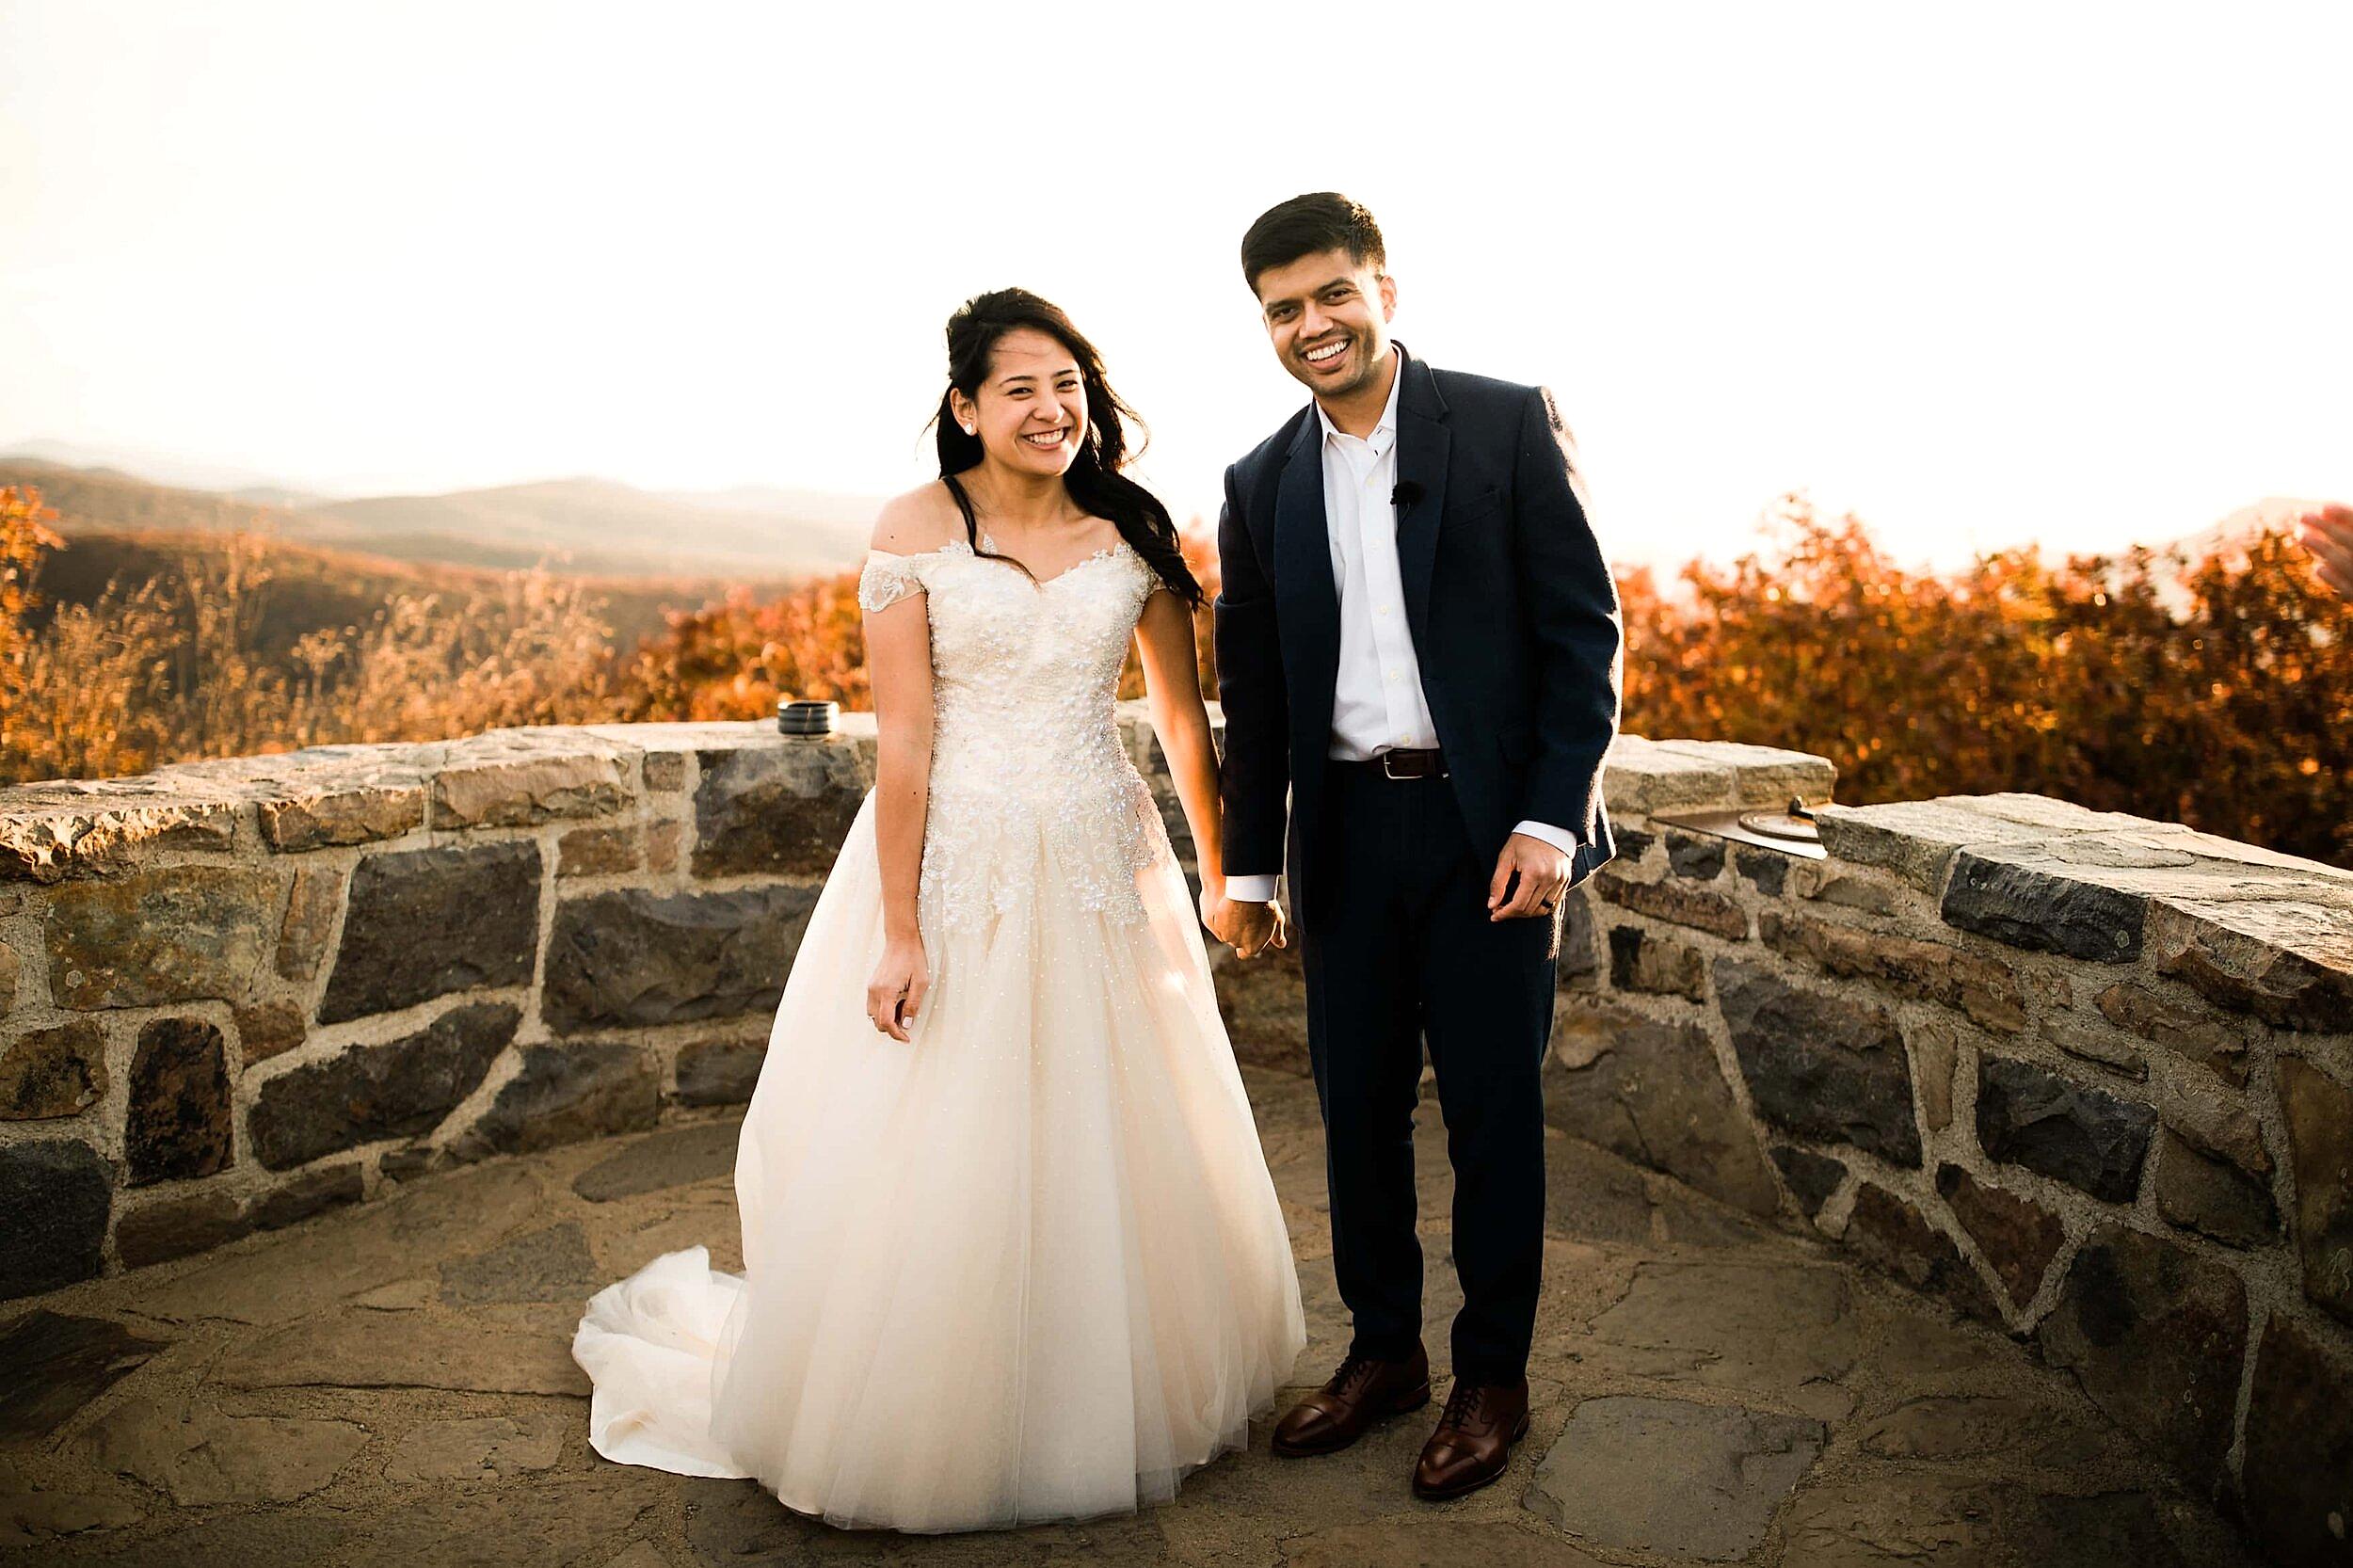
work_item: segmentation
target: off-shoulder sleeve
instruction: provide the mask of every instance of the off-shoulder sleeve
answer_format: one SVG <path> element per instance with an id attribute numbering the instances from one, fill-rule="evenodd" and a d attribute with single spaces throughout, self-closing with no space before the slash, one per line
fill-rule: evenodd
<path id="1" fill-rule="evenodd" d="M 908 596 L 925 590 L 920 574 L 920 557 L 898 555 L 879 551 L 871 551 L 859 578 L 858 598 L 861 610 L 867 614 L 873 614 Z"/>

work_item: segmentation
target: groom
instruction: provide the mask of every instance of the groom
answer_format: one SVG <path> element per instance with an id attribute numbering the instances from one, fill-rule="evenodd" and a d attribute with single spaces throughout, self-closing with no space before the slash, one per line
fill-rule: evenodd
<path id="1" fill-rule="evenodd" d="M 1280 203 L 1251 225 L 1241 256 L 1276 357 L 1314 400 L 1226 472 L 1215 643 L 1225 721 L 1224 865 L 1236 908 L 1225 937 L 1246 958 L 1281 936 L 1275 881 L 1286 869 L 1305 968 L 1311 1058 L 1324 1121 L 1335 1268 L 1355 1336 L 1332 1380 L 1281 1419 L 1273 1445 L 1281 1456 L 1330 1453 L 1430 1397 L 1411 1136 L 1426 1041 L 1455 1175 L 1452 1247 L 1465 1301 L 1451 1326 L 1453 1388 L 1412 1476 L 1419 1496 L 1452 1497 L 1495 1480 L 1529 1423 L 1526 1368 L 1539 1290 L 1545 1197 L 1540 1070 L 1550 1030 L 1561 896 L 1615 853 L 1600 791 L 1603 758 L 1617 728 L 1621 627 L 1615 589 L 1588 522 L 1568 437 L 1547 391 L 1429 367 L 1388 337 L 1397 294 L 1371 214 L 1342 196 L 1321 192 Z"/>

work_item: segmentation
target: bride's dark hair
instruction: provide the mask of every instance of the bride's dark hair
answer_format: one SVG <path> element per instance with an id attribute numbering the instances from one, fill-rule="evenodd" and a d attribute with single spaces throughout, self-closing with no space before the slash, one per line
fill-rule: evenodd
<path id="1" fill-rule="evenodd" d="M 1106 518 L 1167 587 L 1188 605 L 1198 605 L 1204 593 L 1184 561 L 1173 519 L 1154 494 L 1120 472 L 1134 456 L 1126 449 L 1126 422 L 1143 422 L 1109 385 L 1100 356 L 1057 306 L 1026 290 L 1009 287 L 974 296 L 952 315 L 946 328 L 951 390 L 974 399 L 990 371 L 994 346 L 1007 332 L 1027 328 L 1054 338 L 1075 358 L 1081 379 L 1087 407 L 1087 431 L 1081 450 L 1064 476 L 1068 492 L 1086 513 Z M 943 392 L 934 424 L 940 475 L 963 515 L 971 549 L 983 555 L 975 510 L 959 476 L 983 461 L 984 446 L 979 436 L 967 434 L 954 417 L 948 392 Z"/>

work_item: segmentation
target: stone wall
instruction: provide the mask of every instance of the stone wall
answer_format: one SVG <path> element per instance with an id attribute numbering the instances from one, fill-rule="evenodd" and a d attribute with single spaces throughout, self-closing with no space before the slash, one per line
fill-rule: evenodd
<path id="1" fill-rule="evenodd" d="M 2353 874 L 2159 824 L 2019 794 L 1833 808 L 1827 760 L 1762 747 L 1625 739 L 1605 780 L 1624 853 L 1567 902 L 1546 1114 L 1558 1126 L 1754 1214 L 1816 1232 L 1957 1310 L 2029 1340 L 2199 1487 L 2235 1504 L 2284 1561 L 2345 1561 L 2353 1506 Z M 651 1125 L 672 1111 L 744 1099 L 800 931 L 872 772 L 872 719 L 849 714 L 842 737 L 801 742 L 751 723 L 504 730 L 443 744 L 335 747 L 166 769 L 136 778 L 0 790 L 0 1298 L 206 1249 L 453 1163 Z M 1218 967 L 1222 1006 L 1246 1059 L 1305 1070 L 1296 953 Z M 1733 812 L 1816 802 L 1821 845 L 1749 842 Z M 1188 840 L 1139 712 L 1123 717 L 1182 852 Z"/>
<path id="2" fill-rule="evenodd" d="M 746 1098 L 800 933 L 872 773 L 872 719 L 831 741 L 785 741 L 768 725 L 725 724 L 502 730 L 450 744 L 320 747 L 287 755 L 177 766 L 136 778 L 0 790 L 0 1296 L 19 1296 L 114 1269 L 165 1260 L 296 1220 L 442 1165 L 653 1125 L 665 1111 Z"/>
<path id="3" fill-rule="evenodd" d="M 2032 1343 L 2195 1487 L 2233 1505 L 2282 1562 L 2345 1563 L 2353 1508 L 2353 873 L 2150 821 L 2018 793 L 1816 810 L 1822 858 L 1736 841 L 1677 819 L 1722 807 L 1829 797 L 1828 763 L 1628 740 L 1612 760 L 1607 793 L 1625 828 L 1620 853 L 1569 907 L 1546 1104 L 1553 1124 L 1758 1215 L 1814 1229 L 1910 1286 Z"/>
<path id="4" fill-rule="evenodd" d="M 832 739 L 784 739 L 770 725 L 737 723 L 506 729 L 447 744 L 344 746 L 169 767 L 143 776 L 0 788 L 0 1300 L 201 1251 L 452 1164 L 652 1125 L 667 1112 L 747 1099 L 803 926 L 873 774 L 872 717 L 853 712 Z M 1257 1058 L 1306 1070 L 1296 1000 L 1277 984 L 1241 1001 L 1269 1016 Z M 1191 843 L 1139 703 L 1121 714 L 1130 750 L 1154 783 L 1189 867 Z"/>

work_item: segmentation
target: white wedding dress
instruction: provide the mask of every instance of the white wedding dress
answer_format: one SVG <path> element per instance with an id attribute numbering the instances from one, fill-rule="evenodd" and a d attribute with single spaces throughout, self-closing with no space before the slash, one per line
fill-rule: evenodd
<path id="1" fill-rule="evenodd" d="M 863 998 L 884 941 L 871 792 L 816 905 L 785 987 L 740 1140 L 735 1177 L 746 1273 L 714 1272 L 703 1247 L 660 1256 L 589 1302 L 572 1350 L 592 1381 L 591 1444 L 604 1457 L 693 1476 L 755 1477 L 792 1509 L 842 1525 L 938 1532 L 1123 1512 L 1171 1497 L 1185 1473 L 1247 1442 L 1247 1424 L 1287 1379 L 1305 1336 L 1288 1234 L 1212 992 L 1201 931 L 1151 795 L 1122 747 L 1113 709 L 1116 681 L 1155 574 L 1122 542 L 1042 584 L 958 542 L 924 554 L 871 556 L 859 587 L 868 613 L 912 592 L 928 596 L 936 719 L 918 909 L 934 986 L 905 1045 L 873 1029 Z"/>

